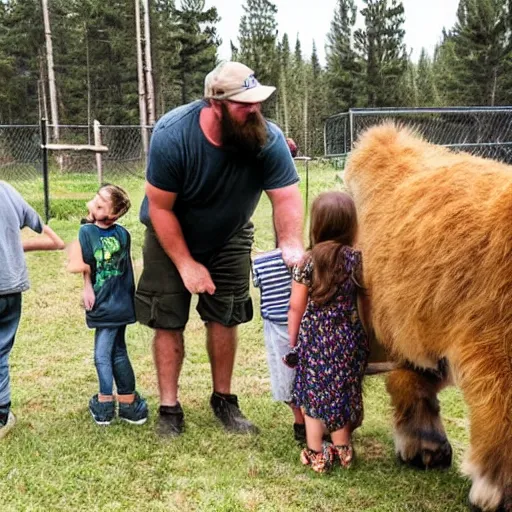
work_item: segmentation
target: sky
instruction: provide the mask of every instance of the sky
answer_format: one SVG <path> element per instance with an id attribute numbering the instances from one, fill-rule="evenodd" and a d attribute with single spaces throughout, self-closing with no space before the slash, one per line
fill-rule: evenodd
<path id="1" fill-rule="evenodd" d="M 304 56 L 309 58 L 311 54 L 312 41 L 315 40 L 320 60 L 325 65 L 325 53 L 324 48 L 337 0 L 272 0 L 278 9 L 277 18 L 280 38 L 286 32 L 290 39 L 290 43 L 293 49 L 298 32 L 300 39 Z M 449 29 L 454 25 L 459 0 L 402 0 L 405 11 L 405 41 L 408 48 L 413 50 L 412 57 L 416 62 L 423 46 L 432 57 L 436 43 L 440 40 L 443 27 Z M 230 40 L 234 41 L 236 46 L 240 19 L 244 12 L 242 6 L 246 4 L 243 0 L 206 0 L 206 7 L 216 6 L 219 14 L 222 19 L 218 26 L 218 32 L 223 41 L 218 53 L 221 59 L 227 59 L 231 58 Z M 356 25 L 362 26 L 362 16 L 358 11 Z M 361 0 L 356 0 L 360 10 L 362 4 Z"/>

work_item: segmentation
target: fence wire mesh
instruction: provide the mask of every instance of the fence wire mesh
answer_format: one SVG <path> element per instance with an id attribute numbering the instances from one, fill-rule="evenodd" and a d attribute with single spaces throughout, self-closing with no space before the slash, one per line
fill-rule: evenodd
<path id="1" fill-rule="evenodd" d="M 144 139 L 149 141 L 151 134 L 152 127 L 102 125 L 100 131 L 102 144 L 108 147 L 108 152 L 102 154 L 102 181 L 109 182 L 132 175 L 143 180 L 145 176 L 146 155 Z M 90 174 L 91 178 L 97 174 L 96 156 L 94 152 L 88 152 L 68 150 L 50 153 L 50 165 L 52 169 L 57 169 L 61 172 Z M 67 126 L 59 126 L 59 142 L 67 144 L 92 145 L 94 141 L 93 127 L 78 125 L 71 125 Z M 53 126 L 48 125 L 48 142 L 53 143 L 57 142 L 54 137 Z"/>
<path id="2" fill-rule="evenodd" d="M 40 160 L 41 156 L 40 141 L 40 133 L 39 126 L 35 125 L 2 125 L 0 128 L 0 179 L 7 181 L 16 181 L 33 179 L 41 175 Z"/>
<path id="3" fill-rule="evenodd" d="M 483 108 L 402 109 L 354 109 L 327 119 L 324 128 L 324 152 L 326 157 L 343 157 L 349 153 L 358 136 L 368 127 L 390 120 L 414 128 L 431 142 L 512 164 L 512 107 Z M 0 179 L 13 183 L 40 212 L 45 212 L 43 181 L 41 129 L 39 125 L 2 125 L 0 129 Z M 98 186 L 99 177 L 94 151 L 49 151 L 50 212 L 52 216 L 67 216 L 84 207 L 84 202 Z M 131 126 L 107 126 L 101 126 L 101 143 L 108 147 L 108 152 L 102 154 L 102 182 L 114 182 L 122 184 L 134 180 L 143 182 L 145 175 L 147 141 L 151 138 L 151 127 Z M 94 145 L 94 126 L 80 125 L 59 126 L 59 139 L 55 140 L 53 126 L 48 125 L 48 143 L 83 145 Z M 307 139 L 311 142 L 318 137 L 305 133 L 303 143 L 307 147 Z"/>
<path id="4" fill-rule="evenodd" d="M 99 182 L 114 182 L 122 184 L 134 180 L 142 184 L 145 177 L 146 150 L 151 134 L 151 127 L 131 126 L 100 126 L 101 143 L 108 147 L 108 152 L 102 153 L 101 160 L 102 172 L 99 176 L 95 153 L 91 151 L 61 150 L 48 150 L 49 198 L 48 208 L 52 217 L 65 217 L 84 210 L 85 202 L 97 188 Z M 43 173 L 43 159 L 41 129 L 40 125 L 0 125 L 0 180 L 8 181 L 15 186 L 42 215 L 47 209 L 45 199 Z M 47 143 L 52 144 L 79 145 L 94 145 L 94 126 L 80 125 L 59 125 L 57 139 L 53 125 L 47 125 Z"/>
<path id="5" fill-rule="evenodd" d="M 409 109 L 353 109 L 348 112 L 327 118 L 325 126 L 325 152 L 328 157 L 345 156 L 351 149 L 353 144 L 364 130 L 374 125 L 391 120 L 399 124 L 413 128 L 430 142 L 449 147 L 456 150 L 469 152 L 476 155 L 501 161 L 507 163 L 512 163 L 512 107 L 478 108 Z"/>

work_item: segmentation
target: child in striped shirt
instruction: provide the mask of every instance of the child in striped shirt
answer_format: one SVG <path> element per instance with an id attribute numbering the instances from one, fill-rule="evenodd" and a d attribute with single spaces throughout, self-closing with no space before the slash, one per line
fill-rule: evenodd
<path id="1" fill-rule="evenodd" d="M 272 251 L 259 254 L 253 259 L 253 284 L 260 289 L 260 307 L 264 328 L 264 335 L 273 396 L 276 401 L 282 401 L 288 404 L 294 416 L 294 437 L 298 442 L 305 443 L 305 433 L 304 418 L 300 409 L 291 403 L 291 393 L 295 376 L 295 370 L 286 366 L 282 359 L 290 350 L 287 324 L 288 310 L 291 291 L 291 274 L 282 258 L 280 248 Z"/>

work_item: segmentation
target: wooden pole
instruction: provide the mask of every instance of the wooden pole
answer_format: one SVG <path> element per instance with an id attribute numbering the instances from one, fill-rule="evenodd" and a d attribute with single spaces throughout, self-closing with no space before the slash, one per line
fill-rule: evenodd
<path id="1" fill-rule="evenodd" d="M 48 75 L 50 99 L 51 114 L 54 138 L 54 142 L 58 142 L 59 138 L 59 125 L 56 86 L 54 70 L 53 53 L 51 30 L 48 8 L 48 0 L 42 0 L 43 17 L 46 43 L 47 57 Z"/>
<path id="2" fill-rule="evenodd" d="M 95 154 L 96 158 L 97 173 L 99 186 L 101 186 L 103 182 L 102 161 L 102 157 L 101 152 L 97 151 Z M 98 120 L 94 120 L 94 145 L 98 147 L 102 146 L 101 139 L 101 126 Z"/>
<path id="3" fill-rule="evenodd" d="M 143 0 L 144 12 L 144 31 L 145 53 L 146 86 L 147 96 L 146 95 L 149 126 L 153 126 L 155 123 L 155 101 L 153 77 L 152 66 L 151 43 L 150 20 L 149 0 Z"/>
<path id="4" fill-rule="evenodd" d="M 91 144 L 91 117 L 92 119 L 91 110 L 91 89 L 90 66 L 90 55 L 88 39 L 88 30 L 87 23 L 84 23 L 84 35 L 86 51 L 86 63 L 87 97 L 87 122 L 88 140 L 88 144 Z"/>
<path id="5" fill-rule="evenodd" d="M 140 11 L 140 0 L 135 0 L 135 12 L 136 34 L 137 58 L 138 83 L 139 103 L 139 108 L 141 132 L 141 136 L 144 153 L 147 156 L 148 151 L 147 122 L 146 100 L 142 53 L 141 40 Z"/>
<path id="6" fill-rule="evenodd" d="M 42 170 L 43 176 L 44 198 L 45 222 L 47 224 L 49 220 L 50 214 L 49 181 L 48 159 L 47 138 L 47 122 L 45 118 L 41 118 L 40 123 L 41 148 L 42 156 Z"/>
<path id="7" fill-rule="evenodd" d="M 41 105 L 41 111 L 40 118 L 48 119 L 48 109 L 46 91 L 45 81 L 44 64 L 44 58 L 41 52 L 39 56 L 40 60 L 40 78 L 39 82 L 40 86 L 40 97 L 42 102 Z"/>

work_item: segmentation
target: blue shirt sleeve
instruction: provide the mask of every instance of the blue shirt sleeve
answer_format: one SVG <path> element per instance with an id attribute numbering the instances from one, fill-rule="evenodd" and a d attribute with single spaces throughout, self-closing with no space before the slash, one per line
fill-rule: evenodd
<path id="1" fill-rule="evenodd" d="M 36 211 L 30 206 L 16 189 L 5 182 L 5 188 L 17 212 L 20 224 L 18 228 L 22 229 L 28 227 L 37 233 L 41 233 L 43 229 L 43 224 L 42 220 Z"/>
<path id="2" fill-rule="evenodd" d="M 294 162 L 282 131 L 274 124 L 268 122 L 268 141 L 259 156 L 263 165 L 264 173 L 263 190 L 269 190 L 282 188 L 298 182 L 299 178 Z"/>
<path id="3" fill-rule="evenodd" d="M 43 229 L 43 224 L 42 220 L 36 211 L 29 205 L 25 202 L 24 216 L 23 223 L 23 227 L 27 226 L 35 232 L 38 233 L 42 233 Z"/>
<path id="4" fill-rule="evenodd" d="M 181 193 L 183 182 L 183 174 L 182 149 L 181 144 L 175 135 L 167 129 L 159 129 L 155 128 L 155 132 L 152 136 L 149 151 L 146 178 L 149 183 L 157 188 L 170 192 Z"/>

